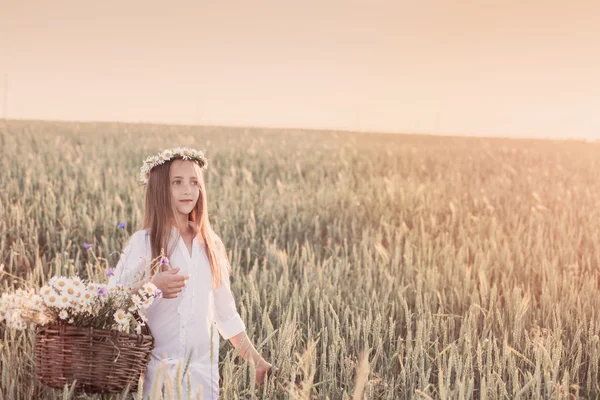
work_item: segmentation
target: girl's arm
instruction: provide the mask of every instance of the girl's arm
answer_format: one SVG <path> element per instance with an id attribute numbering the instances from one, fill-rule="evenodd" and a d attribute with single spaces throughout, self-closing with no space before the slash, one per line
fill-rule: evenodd
<path id="1" fill-rule="evenodd" d="M 137 284 L 144 270 L 145 263 L 148 261 L 145 246 L 145 235 L 143 231 L 137 231 L 130 238 L 121 255 L 112 275 L 109 279 L 108 284 L 110 286 L 116 286 L 117 284 L 126 285 L 132 285 Z"/>
<path id="2" fill-rule="evenodd" d="M 213 290 L 214 298 L 215 320 L 217 328 L 222 337 L 227 340 L 240 333 L 245 331 L 246 327 L 237 310 L 234 298 L 231 291 L 228 267 L 228 262 L 224 256 L 221 262 L 222 281 L 220 286 Z M 219 246 L 220 250 L 224 252 L 224 247 Z"/>
<path id="3" fill-rule="evenodd" d="M 246 333 L 244 324 L 237 310 L 234 298 L 231 291 L 228 267 L 228 262 L 223 262 L 221 271 L 223 278 L 222 284 L 218 288 L 214 289 L 214 293 L 217 328 L 223 338 L 230 341 L 234 347 L 239 350 L 241 357 L 248 362 L 252 362 L 255 366 L 257 383 L 261 384 L 272 365 L 262 358 L 253 345 Z M 224 247 L 221 247 L 221 251 L 224 251 Z"/>
<path id="4" fill-rule="evenodd" d="M 130 238 L 122 253 L 113 273 L 108 282 L 108 286 L 116 286 L 117 284 L 130 286 L 132 293 L 138 293 L 139 289 L 149 280 L 146 274 L 149 274 L 149 256 L 146 235 L 144 231 L 136 231 Z"/>
<path id="5" fill-rule="evenodd" d="M 243 331 L 232 337 L 229 340 L 235 348 L 239 350 L 241 357 L 248 362 L 252 362 L 256 367 L 257 370 L 262 369 L 266 370 L 272 366 L 265 360 L 260 355 L 251 342 L 245 331 Z"/>

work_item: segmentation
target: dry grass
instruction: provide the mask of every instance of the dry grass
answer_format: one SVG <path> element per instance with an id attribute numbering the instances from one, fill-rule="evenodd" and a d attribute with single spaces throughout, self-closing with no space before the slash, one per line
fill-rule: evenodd
<path id="1" fill-rule="evenodd" d="M 600 395 L 598 295 L 600 252 L 600 146 L 587 143 L 340 133 L 136 125 L 12 122 L 0 126 L 0 264 L 32 285 L 41 285 L 50 275 L 74 273 L 101 280 L 104 266 L 94 262 L 81 244 L 93 242 L 96 254 L 114 265 L 126 236 L 141 225 L 143 191 L 136 184 L 138 167 L 146 155 L 166 147 L 186 145 L 205 149 L 210 163 L 207 173 L 211 220 L 227 246 L 236 274 L 231 284 L 249 334 L 264 356 L 280 368 L 280 376 L 259 390 L 248 367 L 224 341 L 220 359 L 222 398 L 376 399 L 445 398 L 595 398 Z M 77 398 L 66 392 L 46 390 L 33 377 L 31 333 L 0 332 L 0 348 L 3 364 L 0 399 Z M 20 284 L 0 277 L 0 291 Z M 117 230 L 118 221 L 127 221 L 129 233 Z"/>

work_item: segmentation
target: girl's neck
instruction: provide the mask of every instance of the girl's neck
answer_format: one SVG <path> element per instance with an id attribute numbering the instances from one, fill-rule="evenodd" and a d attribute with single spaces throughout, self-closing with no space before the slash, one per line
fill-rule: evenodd
<path id="1" fill-rule="evenodd" d="M 180 221 L 173 221 L 172 224 L 175 228 L 177 228 L 181 236 L 182 235 L 187 235 L 191 233 L 193 233 L 194 230 L 190 223 L 189 219 L 184 221 L 182 220 L 178 220 Z"/>

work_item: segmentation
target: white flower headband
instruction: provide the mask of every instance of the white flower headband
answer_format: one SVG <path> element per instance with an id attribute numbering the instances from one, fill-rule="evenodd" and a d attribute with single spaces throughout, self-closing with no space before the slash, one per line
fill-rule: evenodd
<path id="1" fill-rule="evenodd" d="M 161 152 L 146 158 L 143 165 L 140 169 L 140 182 L 147 185 L 150 172 L 153 168 L 175 158 L 181 158 L 184 160 L 193 160 L 197 162 L 202 170 L 203 169 L 207 168 L 208 161 L 203 152 L 200 150 L 185 148 L 179 148 L 167 149 Z"/>

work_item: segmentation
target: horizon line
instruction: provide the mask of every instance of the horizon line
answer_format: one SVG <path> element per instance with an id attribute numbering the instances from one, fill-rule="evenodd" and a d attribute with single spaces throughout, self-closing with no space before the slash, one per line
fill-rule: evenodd
<path id="1" fill-rule="evenodd" d="M 557 137 L 547 136 L 526 136 L 504 135 L 496 135 L 481 133 L 466 133 L 452 132 L 448 133 L 425 131 L 405 131 L 379 130 L 360 130 L 345 128 L 319 127 L 277 126 L 247 125 L 223 124 L 205 124 L 177 122 L 151 121 L 126 121 L 104 120 L 49 119 L 28 118 L 0 118 L 0 121 L 9 122 L 9 121 L 32 122 L 48 122 L 89 124 L 157 125 L 170 126 L 199 127 L 249 129 L 286 130 L 325 131 L 340 133 L 382 134 L 389 135 L 424 136 L 454 137 L 467 138 L 477 138 L 527 140 L 564 141 L 577 141 L 589 143 L 600 142 L 600 137 L 595 138 L 585 137 L 571 137 L 561 136 Z"/>

